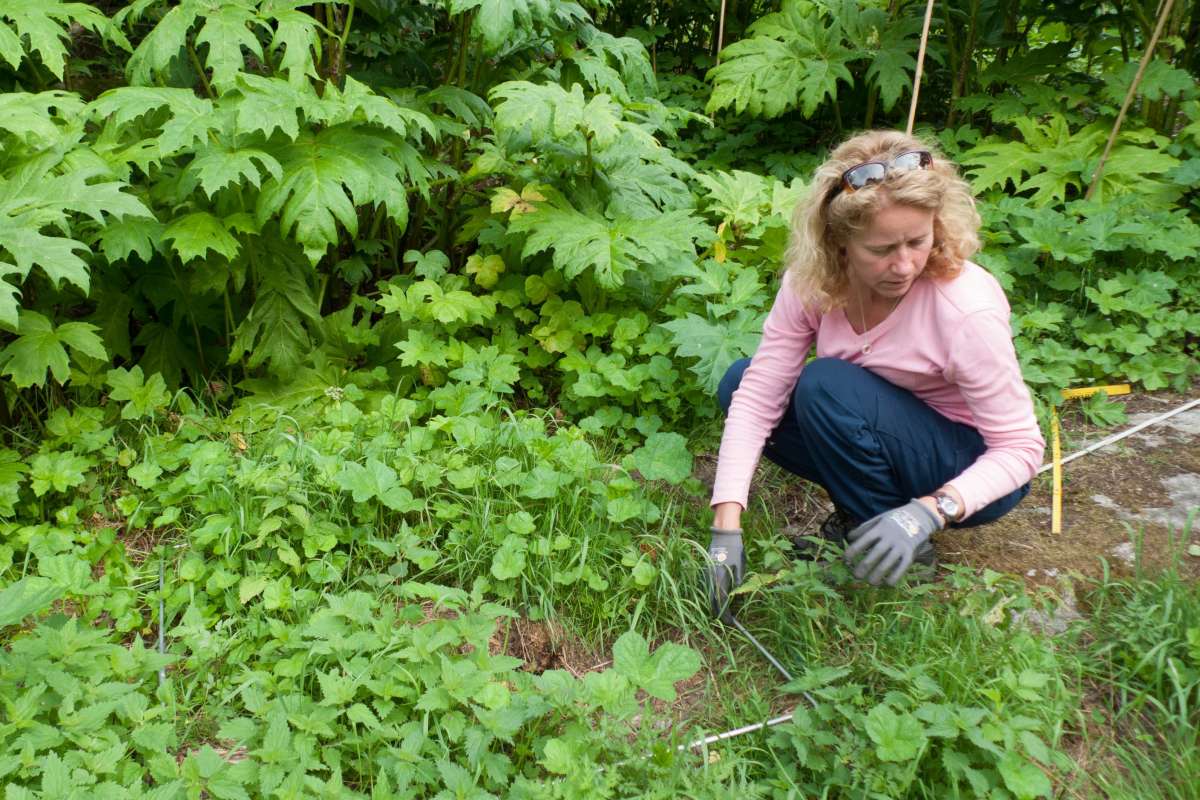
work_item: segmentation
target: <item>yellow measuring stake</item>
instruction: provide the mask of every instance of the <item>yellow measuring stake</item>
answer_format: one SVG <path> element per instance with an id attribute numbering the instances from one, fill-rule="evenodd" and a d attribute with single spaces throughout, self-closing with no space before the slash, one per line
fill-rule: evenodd
<path id="1" fill-rule="evenodd" d="M 1131 389 L 1129 384 L 1114 385 L 1072 388 L 1061 390 L 1061 395 L 1064 400 L 1089 397 L 1100 392 L 1103 392 L 1110 396 L 1129 394 Z"/>
<path id="2" fill-rule="evenodd" d="M 1052 456 L 1053 460 L 1052 479 L 1053 490 L 1052 495 L 1052 534 L 1060 534 L 1062 530 L 1062 486 L 1061 477 L 1062 473 L 1059 422 L 1056 407 L 1052 412 L 1051 428 L 1052 434 Z"/>
<path id="3" fill-rule="evenodd" d="M 1062 475 L 1060 429 L 1057 408 L 1052 408 L 1051 430 L 1052 436 L 1052 486 L 1052 534 L 1062 533 Z M 1111 396 L 1129 394 L 1131 389 L 1129 384 L 1070 388 L 1061 390 L 1062 400 L 1066 400 L 1089 397 L 1101 392 Z"/>

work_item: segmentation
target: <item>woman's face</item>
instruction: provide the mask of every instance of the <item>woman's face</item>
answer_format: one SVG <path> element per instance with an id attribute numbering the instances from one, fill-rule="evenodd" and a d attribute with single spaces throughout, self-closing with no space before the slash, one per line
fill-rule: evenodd
<path id="1" fill-rule="evenodd" d="M 933 229 L 935 213 L 929 210 L 887 202 L 877 213 L 867 228 L 850 238 L 844 248 L 848 276 L 852 287 L 866 300 L 888 302 L 897 300 L 905 294 L 923 271 L 933 244 Z"/>

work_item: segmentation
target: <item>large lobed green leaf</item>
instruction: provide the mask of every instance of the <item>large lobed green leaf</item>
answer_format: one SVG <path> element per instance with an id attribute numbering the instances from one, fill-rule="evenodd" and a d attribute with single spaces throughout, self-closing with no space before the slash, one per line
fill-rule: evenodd
<path id="1" fill-rule="evenodd" d="M 313 346 L 308 327 L 316 327 L 320 322 L 320 312 L 308 282 L 308 273 L 303 264 L 289 253 L 275 252 L 268 254 L 256 253 L 251 256 L 259 260 L 256 265 L 256 299 L 250 311 L 236 329 L 229 357 L 230 364 L 246 357 L 246 365 L 252 368 L 269 363 L 272 373 L 282 375 L 291 374 L 299 369 Z"/>
<path id="2" fill-rule="evenodd" d="M 652 219 L 636 219 L 621 217 L 611 220 L 582 213 L 560 200 L 555 204 L 542 205 L 532 212 L 514 215 L 509 226 L 510 231 L 528 234 L 522 254 L 524 258 L 551 249 L 553 262 L 567 278 L 573 278 L 591 267 L 600 286 L 613 291 L 624 285 L 626 273 L 647 266 L 653 268 L 654 276 L 661 279 L 681 271 L 680 261 L 694 259 L 696 240 L 705 241 L 712 235 L 711 230 L 687 210 L 670 211 Z"/>
<path id="3" fill-rule="evenodd" d="M 838 81 L 853 84 L 853 77 L 846 65 L 861 56 L 860 51 L 846 45 L 836 18 L 827 21 L 813 4 L 789 1 L 780 12 L 763 17 L 750 28 L 751 35 L 722 50 L 722 63 L 710 70 L 708 76 L 715 86 L 705 110 L 711 113 L 731 107 L 736 112 L 772 118 L 798 107 L 805 117 L 812 116 L 826 99 L 836 101 Z"/>
<path id="4" fill-rule="evenodd" d="M 95 332 L 97 328 L 91 324 L 79 322 L 69 322 L 56 327 L 49 319 L 33 311 L 21 310 L 19 317 L 20 335 L 0 352 L 0 374 L 10 375 L 19 388 L 45 384 L 47 369 L 59 383 L 65 384 L 70 379 L 70 361 L 67 348 L 99 360 L 107 360 L 107 354 L 100 339 Z"/>
<path id="5" fill-rule="evenodd" d="M 273 152 L 282 169 L 281 177 L 268 180 L 258 198 L 256 213 L 260 222 L 277 215 L 281 231 L 301 244 L 314 266 L 339 238 L 338 223 L 352 236 L 358 233 L 357 205 L 378 205 L 386 207 L 390 217 L 402 228 L 407 222 L 406 181 L 417 183 L 427 176 L 424 165 L 411 146 L 391 134 L 377 133 L 347 124 L 324 129 L 318 132 L 305 131 L 292 143 Z"/>
<path id="6" fill-rule="evenodd" d="M 607 94 L 596 94 L 590 100 L 585 97 L 581 86 L 574 83 L 568 91 L 555 84 L 536 84 L 525 81 L 510 81 L 494 87 L 490 94 L 495 104 L 495 128 L 499 136 L 526 135 L 535 143 L 551 140 L 575 140 L 580 143 L 590 138 L 596 146 L 607 147 L 622 133 L 636 127 L 623 121 L 623 109 Z"/>
<path id="7" fill-rule="evenodd" d="M 27 616 L 43 610 L 65 593 L 65 589 L 44 578 L 36 576 L 30 576 L 21 579 L 0 591 L 0 629 L 18 624 Z"/>
<path id="8" fill-rule="evenodd" d="M 14 282 L 18 287 L 36 265 L 56 284 L 67 282 L 86 292 L 90 284 L 89 265 L 77 254 L 89 248 L 70 234 L 73 212 L 83 214 L 99 224 L 108 218 L 149 217 L 151 212 L 136 198 L 124 191 L 126 183 L 106 179 L 97 166 L 71 168 L 64 162 L 62 154 L 51 151 L 26 161 L 8 177 L 0 176 L 0 253 L 8 253 L 7 259 L 0 262 L 0 274 L 19 278 Z M 0 297 L 7 292 L 10 297 L 0 299 L 0 323 L 12 329 L 18 329 L 18 320 L 14 314 L 13 288 L 0 290 Z"/>
<path id="9" fill-rule="evenodd" d="M 480 36 L 487 51 L 494 52 L 500 50 L 522 34 L 528 35 L 534 33 L 534 27 L 562 28 L 587 18 L 587 13 L 579 4 L 562 0 L 450 0 L 449 6 L 452 14 L 462 14 L 475 10 L 473 29 Z"/>
<path id="10" fill-rule="evenodd" d="M 90 4 L 57 0 L 5 0 L 0 5 L 0 58 L 16 70 L 27 55 L 24 42 L 28 41 L 28 53 L 37 55 L 42 65 L 59 79 L 63 79 L 72 25 L 91 31 L 127 50 L 131 47 L 121 32 L 105 15 Z"/>
<path id="11" fill-rule="evenodd" d="M 316 75 L 315 56 L 320 44 L 320 32 L 326 30 L 316 18 L 298 9 L 312 5 L 294 0 L 184 0 L 168 10 L 133 52 L 126 69 L 131 85 L 146 86 L 168 75 L 174 63 L 184 57 L 189 45 L 211 75 L 211 85 L 220 92 L 231 90 L 245 73 L 247 54 L 260 63 L 275 61 L 278 71 L 285 74 L 292 85 L 300 85 Z M 121 14 L 119 18 L 135 20 L 159 0 L 139 0 Z M 343 0 L 326 0 L 335 4 Z"/>
<path id="12" fill-rule="evenodd" d="M 702 663 L 699 654 L 689 648 L 670 642 L 663 644 L 652 653 L 644 637 L 634 631 L 628 631 L 618 639 L 613 648 L 613 669 L 652 696 L 671 703 L 677 698 L 674 683 L 689 678 L 698 671 Z"/>
<path id="13" fill-rule="evenodd" d="M 729 365 L 739 358 L 750 355 L 756 348 L 761 337 L 761 319 L 751 310 L 741 310 L 732 319 L 711 321 L 690 312 L 686 317 L 661 324 L 670 331 L 676 344 L 678 356 L 686 358 L 693 357 L 699 359 L 691 368 L 701 379 L 703 386 L 711 392 L 715 390 Z"/>

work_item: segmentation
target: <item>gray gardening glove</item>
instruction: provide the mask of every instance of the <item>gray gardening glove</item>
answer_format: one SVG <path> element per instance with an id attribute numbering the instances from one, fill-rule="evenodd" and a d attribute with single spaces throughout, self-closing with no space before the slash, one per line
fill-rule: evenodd
<path id="1" fill-rule="evenodd" d="M 711 531 L 712 536 L 709 547 L 708 554 L 710 561 L 709 584 L 710 605 L 713 614 L 727 624 L 732 624 L 733 615 L 730 604 L 729 594 L 742 582 L 746 569 L 741 529 L 721 529 L 713 527 Z"/>
<path id="2" fill-rule="evenodd" d="M 860 580 L 864 579 L 877 587 L 882 581 L 893 587 L 911 566 L 916 550 L 929 539 L 932 533 L 945 527 L 941 517 L 915 499 L 905 505 L 876 516 L 849 532 L 846 539 L 851 543 L 844 552 L 844 559 L 854 568 L 854 576 Z M 865 553 L 864 557 L 854 567 L 854 562 Z"/>

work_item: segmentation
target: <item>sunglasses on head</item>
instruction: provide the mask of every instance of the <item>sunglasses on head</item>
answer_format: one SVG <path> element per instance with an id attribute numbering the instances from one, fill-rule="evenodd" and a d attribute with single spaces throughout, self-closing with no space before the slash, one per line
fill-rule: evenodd
<path id="1" fill-rule="evenodd" d="M 915 150 L 901 153 L 889 161 L 869 161 L 854 166 L 843 172 L 839 183 L 830 196 L 830 200 L 840 192 L 852 193 L 869 185 L 883 182 L 887 175 L 893 172 L 902 172 L 917 169 L 929 169 L 933 163 L 932 155 L 926 150 Z"/>

